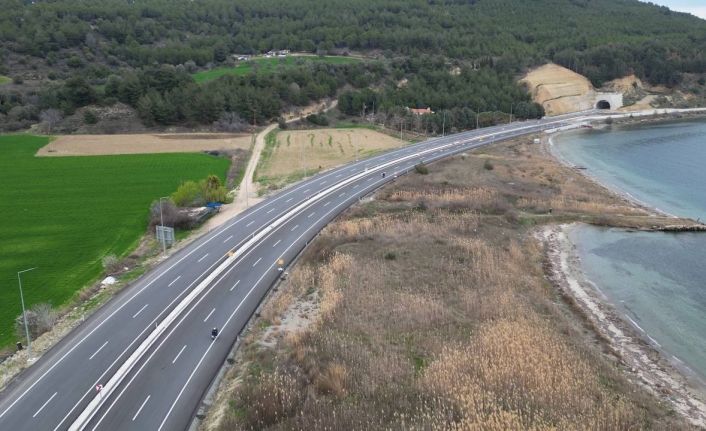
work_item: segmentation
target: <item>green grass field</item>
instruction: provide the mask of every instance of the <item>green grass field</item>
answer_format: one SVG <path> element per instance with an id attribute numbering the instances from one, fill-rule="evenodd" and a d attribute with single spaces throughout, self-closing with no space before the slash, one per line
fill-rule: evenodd
<path id="1" fill-rule="evenodd" d="M 72 157 L 34 157 L 35 152 L 48 142 L 48 138 L 25 135 L 0 135 L 0 280 L 0 348 L 14 342 L 13 320 L 21 311 L 16 271 L 32 267 L 39 268 L 23 275 L 23 288 L 27 305 L 46 301 L 57 307 L 70 299 L 76 291 L 98 277 L 102 271 L 102 258 L 107 254 L 124 255 L 134 247 L 146 230 L 150 202 L 173 192 L 182 180 L 203 178 L 212 173 L 224 177 L 230 162 L 226 159 L 200 154 L 173 154 Z"/>
<path id="2" fill-rule="evenodd" d="M 222 76 L 229 75 L 245 75 L 255 70 L 259 72 L 270 73 L 275 71 L 280 67 L 286 68 L 294 66 L 301 63 L 312 62 L 324 62 L 330 64 L 347 64 L 356 62 L 361 60 L 357 58 L 338 56 L 287 56 L 289 57 L 257 58 L 242 62 L 234 67 L 224 67 L 198 72 L 192 75 L 197 83 L 201 83 L 216 79 Z"/>
<path id="3" fill-rule="evenodd" d="M 0 75 L 0 85 L 8 84 L 8 83 L 12 82 L 12 78 L 6 76 Z"/>

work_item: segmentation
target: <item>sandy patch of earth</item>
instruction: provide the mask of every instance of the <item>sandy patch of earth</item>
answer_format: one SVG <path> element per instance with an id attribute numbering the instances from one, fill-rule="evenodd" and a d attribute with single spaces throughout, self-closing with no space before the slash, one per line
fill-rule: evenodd
<path id="1" fill-rule="evenodd" d="M 82 156 L 131 154 L 192 152 L 243 149 L 247 150 L 251 146 L 252 138 L 250 134 L 192 133 L 194 134 L 129 134 L 107 135 L 61 135 L 39 150 L 36 156 Z"/>
<path id="2" fill-rule="evenodd" d="M 520 82 L 526 83 L 534 101 L 542 105 L 545 109 L 548 115 L 556 115 L 593 108 L 593 101 L 595 97 L 595 91 L 590 81 L 584 76 L 556 64 L 547 64 L 529 72 Z"/>

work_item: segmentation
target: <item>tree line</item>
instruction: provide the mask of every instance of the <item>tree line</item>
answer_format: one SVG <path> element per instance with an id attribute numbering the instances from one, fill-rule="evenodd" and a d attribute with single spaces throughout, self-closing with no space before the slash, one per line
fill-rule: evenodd
<path id="1" fill-rule="evenodd" d="M 128 1 L 102 0 L 1 0 L 0 33 L 4 57 L 22 56 L 28 64 L 38 62 L 51 66 L 67 74 L 80 69 L 90 73 L 89 78 L 104 78 L 116 67 L 138 68 L 155 64 L 183 64 L 190 61 L 200 67 L 226 61 L 230 54 L 254 54 L 276 49 L 311 52 L 330 52 L 339 50 L 380 51 L 408 56 L 436 53 L 455 59 L 466 59 L 477 64 L 492 64 L 506 71 L 514 71 L 551 59 L 585 72 L 597 82 L 633 71 L 653 84 L 674 83 L 674 72 L 704 72 L 706 59 L 703 47 L 706 42 L 706 23 L 694 17 L 635 0 L 374 0 L 264 0 L 256 2 L 245 0 L 154 0 Z"/>

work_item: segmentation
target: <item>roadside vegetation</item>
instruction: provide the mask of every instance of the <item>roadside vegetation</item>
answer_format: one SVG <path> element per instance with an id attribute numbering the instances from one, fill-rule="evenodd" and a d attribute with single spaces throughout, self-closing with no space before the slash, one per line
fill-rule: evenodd
<path id="1" fill-rule="evenodd" d="M 2 75 L 0 75 L 0 85 L 8 84 L 8 83 L 12 82 L 12 78 Z"/>
<path id="2" fill-rule="evenodd" d="M 270 429 L 321 429 L 544 430 L 691 429 L 667 407 L 638 385 L 586 320 L 577 317 L 577 308 L 546 280 L 543 250 L 532 233 L 539 224 L 576 221 L 599 224 L 640 227 L 675 223 L 675 219 L 652 217 L 553 161 L 528 137 L 427 166 L 396 181 L 328 226 L 303 254 L 288 278 L 267 302 L 244 339 L 241 349 L 202 430 Z"/>
<path id="3" fill-rule="evenodd" d="M 34 157 L 37 150 L 48 143 L 49 138 L 26 135 L 0 135 L 0 212 L 3 216 L 0 233 L 0 348 L 16 342 L 13 326 L 16 316 L 21 314 L 16 271 L 37 267 L 23 276 L 23 290 L 28 308 L 38 303 L 47 303 L 56 308 L 62 306 L 103 272 L 103 258 L 110 255 L 122 258 L 135 247 L 148 226 L 150 203 L 175 191 L 181 182 L 187 180 L 200 180 L 214 173 L 222 182 L 230 163 L 228 159 L 201 154 L 176 154 L 75 157 Z"/>
<path id="4" fill-rule="evenodd" d="M 242 76 L 251 73 L 271 73 L 313 62 L 320 62 L 328 64 L 348 64 L 357 62 L 362 60 L 356 58 L 341 56 L 286 56 L 288 57 L 258 58 L 254 58 L 244 61 L 240 61 L 236 66 L 230 66 L 220 67 L 198 72 L 192 74 L 195 82 L 200 83 L 210 81 L 228 75 Z"/>

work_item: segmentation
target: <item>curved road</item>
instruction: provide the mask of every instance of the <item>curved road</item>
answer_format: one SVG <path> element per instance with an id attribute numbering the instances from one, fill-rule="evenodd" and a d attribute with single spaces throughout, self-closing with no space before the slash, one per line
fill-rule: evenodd
<path id="1" fill-rule="evenodd" d="M 205 235 L 169 258 L 116 296 L 12 382 L 0 395 L 0 430 L 61 430 L 70 429 L 111 430 L 180 430 L 188 426 L 206 390 L 257 306 L 278 277 L 278 258 L 290 262 L 325 225 L 360 198 L 411 169 L 421 161 L 427 163 L 500 140 L 563 126 L 583 117 L 585 113 L 487 128 L 429 140 L 347 165 L 315 176 L 283 191 L 240 214 L 221 227 Z M 213 326 L 221 328 L 219 336 L 213 342 L 208 334 Z M 104 385 L 99 394 L 96 385 Z"/>

